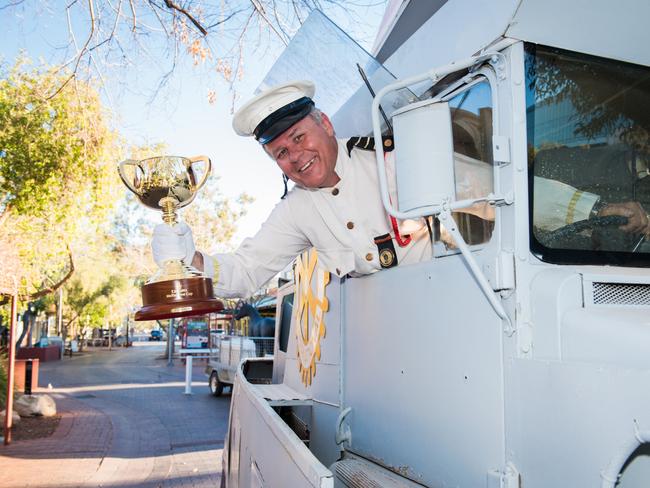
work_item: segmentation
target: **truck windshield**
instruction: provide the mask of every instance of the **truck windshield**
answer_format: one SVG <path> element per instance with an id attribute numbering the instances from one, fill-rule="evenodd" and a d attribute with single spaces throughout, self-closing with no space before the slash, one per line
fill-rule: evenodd
<path id="1" fill-rule="evenodd" d="M 527 123 L 531 230 L 531 249 L 541 260 L 557 263 L 612 264 L 647 267 L 650 260 L 650 68 L 541 46 L 528 44 L 526 50 Z"/>

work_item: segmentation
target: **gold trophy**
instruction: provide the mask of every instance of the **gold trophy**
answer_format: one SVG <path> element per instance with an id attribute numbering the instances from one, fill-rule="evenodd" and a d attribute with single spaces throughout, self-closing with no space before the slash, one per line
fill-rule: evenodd
<path id="1" fill-rule="evenodd" d="M 173 156 L 161 156 L 140 160 L 127 160 L 119 163 L 118 169 L 121 179 L 128 188 L 145 206 L 162 211 L 162 220 L 169 225 L 175 225 L 178 221 L 177 210 L 189 204 L 206 181 L 211 169 L 211 162 L 205 155 L 192 158 Z M 214 297 L 212 280 L 186 262 L 179 260 L 167 260 L 162 264 L 161 269 L 142 286 L 143 306 L 135 314 L 136 321 L 183 317 L 220 311 L 224 308 L 222 302 Z"/>

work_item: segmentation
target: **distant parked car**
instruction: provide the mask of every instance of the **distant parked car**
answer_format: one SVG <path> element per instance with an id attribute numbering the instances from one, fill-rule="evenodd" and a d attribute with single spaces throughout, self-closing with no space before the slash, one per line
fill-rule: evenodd
<path id="1" fill-rule="evenodd" d="M 149 337 L 149 341 L 160 341 L 163 339 L 163 335 L 161 330 L 152 330 Z"/>

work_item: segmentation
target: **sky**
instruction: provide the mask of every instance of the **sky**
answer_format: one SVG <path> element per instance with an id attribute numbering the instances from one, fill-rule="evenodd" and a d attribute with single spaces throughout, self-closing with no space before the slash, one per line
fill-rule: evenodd
<path id="1" fill-rule="evenodd" d="M 228 85 L 216 76 L 199 67 L 194 67 L 189 58 L 179 65 L 169 84 L 151 101 L 153 89 L 160 77 L 160 72 L 152 65 L 131 66 L 102 72 L 107 88 L 102 94 L 104 101 L 115 115 L 116 129 L 133 144 L 165 142 L 169 154 L 185 156 L 206 155 L 212 159 L 213 169 L 209 184 L 216 184 L 225 196 L 235 198 L 244 191 L 256 200 L 248 208 L 248 214 L 240 220 L 234 244 L 255 233 L 279 199 L 283 191 L 281 172 L 253 139 L 238 137 L 231 128 L 232 115 L 231 110 L 240 106 L 253 95 L 255 90 L 282 51 L 282 46 L 278 41 L 270 44 L 251 45 L 246 57 L 242 80 L 236 85 L 237 97 L 234 101 Z M 31 59 L 42 59 L 50 63 L 60 61 L 62 54 L 61 46 L 67 43 L 69 32 L 61 1 L 42 2 L 34 0 L 27 0 L 18 8 L 0 8 L 0 63 L 11 65 L 19 52 L 23 49 Z M 369 51 L 386 5 L 379 0 L 371 7 L 350 6 L 365 23 L 355 23 L 351 36 Z M 72 18 L 72 24 L 80 43 L 86 29 L 81 20 Z M 216 91 L 216 101 L 211 104 L 207 101 L 210 89 Z M 344 27 L 346 19 L 334 19 Z M 152 214 L 150 218 L 155 222 L 158 216 Z"/>

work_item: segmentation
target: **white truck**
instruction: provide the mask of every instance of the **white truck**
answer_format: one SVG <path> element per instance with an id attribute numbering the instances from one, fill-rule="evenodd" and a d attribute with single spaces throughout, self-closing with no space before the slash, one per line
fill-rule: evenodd
<path id="1" fill-rule="evenodd" d="M 633 205 L 647 213 L 650 207 L 650 4 L 647 0 L 606 1 L 514 0 L 390 1 L 375 47 L 375 58 L 397 77 L 392 80 L 376 61 L 353 59 L 357 52 L 320 14 L 312 14 L 264 83 L 300 78 L 314 79 L 318 87 L 316 104 L 332 116 L 338 136 L 382 134 L 380 106 L 393 126 L 399 202 L 384 201 L 387 211 L 399 218 L 428 218 L 434 223 L 434 257 L 426 262 L 395 267 L 361 278 L 336 278 L 303 255 L 296 264 L 296 285 L 287 285 L 279 296 L 274 359 L 247 359 L 237 368 L 223 460 L 225 487 L 526 487 L 647 487 L 650 483 L 650 249 L 646 233 L 629 231 L 630 220 L 601 213 L 610 203 Z M 356 73 L 358 62 L 377 94 L 372 99 L 362 82 L 348 83 L 345 76 Z M 250 372 L 264 369 L 273 367 L 271 384 L 263 384 Z M 385 175 L 382 150 L 377 144 L 378 172 Z"/>
<path id="2" fill-rule="evenodd" d="M 214 396 L 220 396 L 226 387 L 231 388 L 235 380 L 237 369 L 241 362 L 246 359 L 270 357 L 274 347 L 272 338 L 222 334 L 213 334 L 212 341 L 212 346 L 209 351 L 208 361 L 204 371 L 207 377 L 210 391 Z M 260 372 L 251 370 L 249 374 L 249 382 L 254 382 L 251 375 L 256 374 L 262 384 L 270 382 L 272 369 L 272 365 L 267 366 L 263 361 L 254 365 L 263 368 Z"/>

